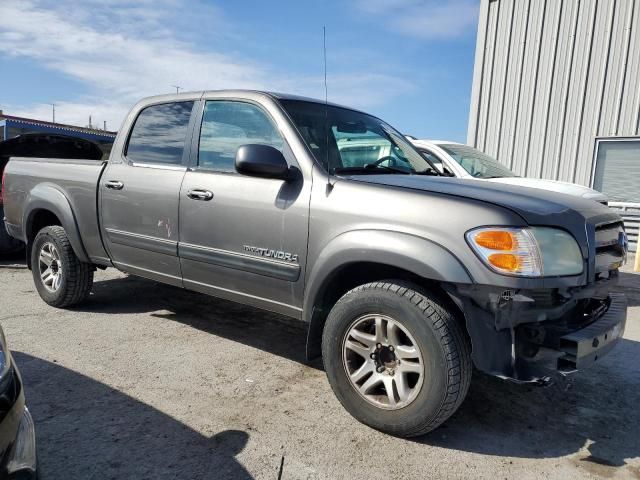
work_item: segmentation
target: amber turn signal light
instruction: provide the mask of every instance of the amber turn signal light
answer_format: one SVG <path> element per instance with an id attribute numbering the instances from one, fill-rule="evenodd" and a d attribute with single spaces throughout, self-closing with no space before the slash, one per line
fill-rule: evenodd
<path id="1" fill-rule="evenodd" d="M 500 269 L 505 270 L 511 272 L 517 272 L 521 269 L 522 265 L 520 260 L 520 256 L 513 254 L 499 253 L 489 255 L 488 260 L 492 265 Z"/>
<path id="2" fill-rule="evenodd" d="M 474 238 L 475 243 L 480 246 L 491 250 L 512 251 L 516 250 L 517 240 L 512 232 L 503 230 L 486 230 L 477 233 Z"/>

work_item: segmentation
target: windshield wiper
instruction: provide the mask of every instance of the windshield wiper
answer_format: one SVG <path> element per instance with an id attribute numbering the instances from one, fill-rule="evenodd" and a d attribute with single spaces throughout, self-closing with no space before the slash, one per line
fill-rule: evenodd
<path id="1" fill-rule="evenodd" d="M 445 174 L 435 171 L 431 169 L 427 169 L 419 172 L 413 172 L 417 175 L 437 176 L 450 176 Z"/>
<path id="2" fill-rule="evenodd" d="M 381 173 L 398 174 L 411 174 L 412 172 L 404 170 L 386 166 L 378 165 L 379 166 L 369 167 L 365 166 L 361 167 L 345 167 L 337 168 L 333 171 L 337 174 L 340 173 L 367 174 L 377 174 Z"/>
<path id="3" fill-rule="evenodd" d="M 364 168 L 371 170 L 380 169 L 380 168 L 388 171 L 395 172 L 403 174 L 411 174 L 415 173 L 413 171 L 380 164 L 377 165 L 373 164 L 367 164 Z"/>

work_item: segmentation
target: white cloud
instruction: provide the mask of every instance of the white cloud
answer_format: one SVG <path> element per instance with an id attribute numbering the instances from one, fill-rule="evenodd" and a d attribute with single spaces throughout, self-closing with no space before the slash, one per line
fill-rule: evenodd
<path id="1" fill-rule="evenodd" d="M 210 28 L 220 24 L 220 31 L 234 36 L 233 28 L 220 10 L 213 7 L 185 8 L 184 0 L 147 0 L 131 3 L 120 0 L 59 1 L 51 3 L 35 0 L 0 0 L 0 55 L 31 58 L 49 70 L 58 72 L 78 82 L 86 88 L 87 93 L 70 98 L 50 99 L 56 103 L 56 121 L 85 125 L 90 113 L 98 126 L 106 119 L 109 128 L 114 129 L 119 125 L 129 107 L 141 97 L 169 92 L 173 84 L 192 90 L 230 88 L 266 89 L 304 94 L 318 97 L 324 95 L 321 76 L 296 75 L 291 72 L 275 72 L 268 64 L 216 51 L 207 45 L 206 50 L 196 47 L 188 34 L 178 36 L 178 31 L 196 20 L 193 15 L 206 19 Z M 399 78 L 370 71 L 339 73 L 329 78 L 331 99 L 362 108 L 378 105 L 412 88 L 410 83 Z M 5 100 L 5 110 L 14 114 L 49 119 L 52 113 L 49 105 L 13 105 Z M 174 13 L 186 10 L 192 11 L 186 19 Z"/>
<path id="2" fill-rule="evenodd" d="M 479 0 L 356 0 L 357 7 L 362 11 L 368 14 L 373 18 L 381 21 L 383 25 L 397 33 L 418 38 L 433 39 L 452 39 L 460 37 L 476 30 L 479 6 Z"/>
<path id="3" fill-rule="evenodd" d="M 404 79 L 384 74 L 364 72 L 358 75 L 349 74 L 328 75 L 327 81 L 329 101 L 365 110 L 369 108 L 383 104 L 393 98 L 403 94 L 410 94 L 415 91 L 416 87 L 413 83 Z M 284 92 L 292 92 L 323 99 L 324 95 L 324 81 L 322 77 L 308 77 L 294 79 L 288 82 L 283 82 L 280 90 Z"/>

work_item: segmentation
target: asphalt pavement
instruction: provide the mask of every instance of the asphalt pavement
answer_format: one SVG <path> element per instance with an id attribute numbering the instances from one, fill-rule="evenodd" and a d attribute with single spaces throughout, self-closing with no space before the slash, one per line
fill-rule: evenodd
<path id="1" fill-rule="evenodd" d="M 410 440 L 394 438 L 362 426 L 345 412 L 333 395 L 319 363 L 308 364 L 304 358 L 305 331 L 303 326 L 282 317 L 112 271 L 97 272 L 94 290 L 88 302 L 70 311 L 48 307 L 36 294 L 30 273 L 17 257 L 0 259 L 0 321 L 24 380 L 28 405 L 35 419 L 41 479 L 331 479 L 558 478 L 640 478 L 640 274 L 623 273 L 620 288 L 628 294 L 630 306 L 626 334 L 615 350 L 592 367 L 550 387 L 519 386 L 475 373 L 467 400 L 446 424 L 429 435 Z"/>

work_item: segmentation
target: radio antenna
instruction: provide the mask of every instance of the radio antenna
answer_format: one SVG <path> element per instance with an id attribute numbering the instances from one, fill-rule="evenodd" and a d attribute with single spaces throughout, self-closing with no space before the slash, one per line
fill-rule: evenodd
<path id="1" fill-rule="evenodd" d="M 329 161 L 329 134 L 328 109 L 328 98 L 327 75 L 327 65 L 326 42 L 326 26 L 323 26 L 323 47 L 324 79 L 325 101 L 325 154 L 328 176 L 326 193 L 329 194 L 333 188 L 333 184 L 331 182 L 332 175 L 331 168 Z"/>
<path id="2" fill-rule="evenodd" d="M 327 76 L 327 66 L 326 43 L 326 26 L 323 26 L 323 48 L 324 70 L 324 78 L 325 100 L 325 105 L 328 105 L 328 99 Z"/>

